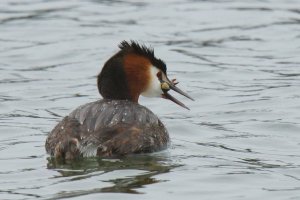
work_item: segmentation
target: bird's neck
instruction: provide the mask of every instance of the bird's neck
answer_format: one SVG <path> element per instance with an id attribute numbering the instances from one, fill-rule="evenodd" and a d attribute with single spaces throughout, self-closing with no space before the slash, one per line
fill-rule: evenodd
<path id="1" fill-rule="evenodd" d="M 138 55 L 133 54 L 129 54 L 125 56 L 121 57 L 117 54 L 106 62 L 102 70 L 98 76 L 97 85 L 98 83 L 98 89 L 100 93 L 104 99 L 129 100 L 134 102 L 138 102 L 140 94 L 144 91 L 147 86 L 150 77 L 148 76 L 149 72 L 149 66 L 151 66 L 149 60 L 145 58 Z"/>

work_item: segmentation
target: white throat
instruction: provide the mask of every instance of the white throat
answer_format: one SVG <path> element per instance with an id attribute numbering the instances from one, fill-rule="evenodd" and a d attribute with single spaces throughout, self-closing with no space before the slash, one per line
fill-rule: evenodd
<path id="1" fill-rule="evenodd" d="M 159 82 L 157 75 L 157 74 L 159 71 L 160 70 L 153 66 L 151 66 L 150 71 L 150 82 L 147 87 L 146 90 L 140 95 L 147 97 L 161 97 L 162 93 L 160 80 Z"/>

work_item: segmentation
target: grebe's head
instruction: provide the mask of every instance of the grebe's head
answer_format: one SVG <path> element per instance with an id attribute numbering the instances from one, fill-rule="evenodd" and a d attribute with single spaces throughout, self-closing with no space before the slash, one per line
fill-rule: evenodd
<path id="1" fill-rule="evenodd" d="M 167 76 L 167 70 L 166 65 L 162 60 L 155 57 L 154 50 L 143 45 L 139 45 L 135 40 L 130 42 L 124 41 L 119 44 L 120 51 L 118 52 L 107 61 L 98 76 L 98 89 L 103 98 L 108 99 L 130 100 L 138 103 L 139 96 L 142 95 L 148 97 L 161 97 L 172 101 L 183 107 L 188 109 L 186 106 L 168 93 L 169 90 L 173 90 L 186 97 L 193 100 L 188 94 L 176 87 L 177 83 L 174 78 L 171 82 Z"/>

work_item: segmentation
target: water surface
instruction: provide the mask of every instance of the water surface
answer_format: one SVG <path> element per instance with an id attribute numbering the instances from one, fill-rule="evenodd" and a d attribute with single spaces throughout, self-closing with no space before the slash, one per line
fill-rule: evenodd
<path id="1" fill-rule="evenodd" d="M 77 1 L 3 0 L 0 4 L 0 178 L 0 199 L 58 199 L 62 198 L 85 199 L 218 199 L 228 200 L 253 199 L 291 200 L 300 199 L 300 63 L 300 14 L 299 1 L 286 0 L 220 1 L 173 0 L 161 1 L 103 1 L 99 0 Z M 166 61 L 170 78 L 177 78 L 182 88 L 195 98 L 194 102 L 178 97 L 190 107 L 192 111 L 187 111 L 166 100 L 141 98 L 140 103 L 148 107 L 161 118 L 169 130 L 172 143 L 168 150 L 148 155 L 131 156 L 117 160 L 85 159 L 81 161 L 62 164 L 49 159 L 44 150 L 44 144 L 47 134 L 61 118 L 80 105 L 100 98 L 96 86 L 96 77 L 104 63 L 117 49 L 118 42 L 133 39 L 154 47 L 157 56 Z"/>

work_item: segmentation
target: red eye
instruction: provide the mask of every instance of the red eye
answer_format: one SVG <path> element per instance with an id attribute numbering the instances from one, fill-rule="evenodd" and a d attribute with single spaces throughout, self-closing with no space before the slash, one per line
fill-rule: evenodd
<path id="1" fill-rule="evenodd" d="M 160 71 L 157 73 L 157 77 L 160 79 L 162 79 L 162 73 Z"/>

